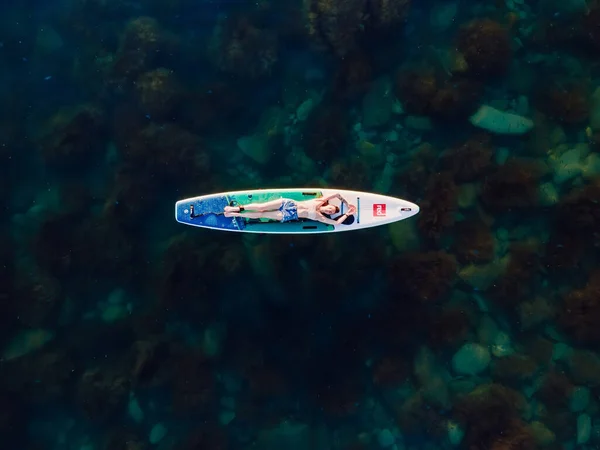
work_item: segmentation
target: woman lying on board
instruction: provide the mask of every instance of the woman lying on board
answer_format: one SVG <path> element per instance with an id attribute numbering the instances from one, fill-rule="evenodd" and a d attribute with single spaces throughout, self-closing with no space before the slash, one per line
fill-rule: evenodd
<path id="1" fill-rule="evenodd" d="M 334 194 L 324 197 L 301 201 L 297 201 L 286 198 L 282 198 L 275 200 L 262 203 L 251 203 L 246 205 L 236 206 L 226 206 L 223 214 L 227 217 L 243 217 L 251 219 L 259 219 L 263 218 L 285 222 L 304 218 L 332 225 L 340 225 L 350 216 L 356 213 L 356 207 L 350 204 L 339 194 Z M 329 217 L 336 214 L 340 211 L 337 206 L 329 204 L 329 201 L 335 198 L 339 199 L 347 208 L 347 212 L 334 220 Z"/>

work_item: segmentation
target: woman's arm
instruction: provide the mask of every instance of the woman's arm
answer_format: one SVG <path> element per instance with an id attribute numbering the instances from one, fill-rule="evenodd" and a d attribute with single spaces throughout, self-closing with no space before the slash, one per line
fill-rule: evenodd
<path id="1" fill-rule="evenodd" d="M 319 214 L 318 217 L 320 222 L 333 225 L 338 225 L 342 224 L 342 222 L 346 220 L 348 216 L 348 214 L 344 214 L 336 219 L 336 220 L 331 219 L 322 215 L 323 214 Z"/>
<path id="2" fill-rule="evenodd" d="M 331 194 L 325 197 L 318 198 L 318 200 L 320 200 L 324 202 L 326 202 L 334 198 L 338 198 L 341 199 L 341 195 L 338 193 L 334 193 L 336 194 Z"/>

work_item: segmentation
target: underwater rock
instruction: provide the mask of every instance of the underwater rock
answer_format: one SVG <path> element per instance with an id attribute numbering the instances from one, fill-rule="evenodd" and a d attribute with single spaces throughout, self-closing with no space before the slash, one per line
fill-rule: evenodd
<path id="1" fill-rule="evenodd" d="M 559 199 L 558 191 L 555 185 L 551 182 L 547 182 L 540 185 L 539 191 L 540 203 L 543 206 L 550 206 L 558 203 Z"/>
<path id="2" fill-rule="evenodd" d="M 470 264 L 461 268 L 458 274 L 460 279 L 475 289 L 484 291 L 488 289 L 499 276 L 505 271 L 509 261 L 509 256 L 504 256 L 503 258 L 495 260 L 488 264 Z"/>
<path id="3" fill-rule="evenodd" d="M 391 81 L 387 78 L 381 78 L 373 83 L 368 93 L 363 97 L 363 125 L 368 128 L 383 126 L 389 121 L 392 115 L 395 100 L 395 96 L 393 95 Z"/>
<path id="4" fill-rule="evenodd" d="M 520 303 L 518 306 L 518 312 L 521 330 L 526 330 L 550 320 L 556 315 L 556 307 L 547 299 L 539 296 L 531 301 Z"/>
<path id="5" fill-rule="evenodd" d="M 130 396 L 128 406 L 128 413 L 130 417 L 135 421 L 133 422 L 139 423 L 143 422 L 144 418 L 144 413 L 138 401 L 133 392 L 130 392 Z"/>
<path id="6" fill-rule="evenodd" d="M 569 407 L 572 412 L 579 412 L 584 411 L 587 407 L 590 401 L 590 389 L 584 386 L 577 386 L 573 391 L 570 398 Z"/>
<path id="7" fill-rule="evenodd" d="M 495 78 L 506 73 L 509 67 L 513 57 L 512 43 L 509 28 L 503 24 L 488 18 L 476 18 L 461 26 L 457 36 L 456 48 L 465 58 L 467 73 L 475 78 Z"/>
<path id="8" fill-rule="evenodd" d="M 465 183 L 458 186 L 458 205 L 459 209 L 469 209 L 475 206 L 477 198 L 477 185 L 474 183 Z"/>
<path id="9" fill-rule="evenodd" d="M 94 159 L 99 159 L 104 155 L 106 139 L 106 119 L 104 111 L 95 104 L 82 104 L 78 105 L 60 108 L 52 117 L 39 127 L 36 138 L 45 163 L 54 169 L 66 170 L 90 168 Z"/>
<path id="10" fill-rule="evenodd" d="M 549 155 L 548 163 L 554 172 L 554 183 L 560 184 L 578 177 L 582 176 L 587 179 L 592 178 L 600 174 L 600 158 L 597 153 L 590 153 L 589 145 L 586 143 L 580 143 L 573 148 L 560 153 L 561 149 L 560 147 L 556 150 L 556 154 Z"/>
<path id="11" fill-rule="evenodd" d="M 566 362 L 569 370 L 570 379 L 575 383 L 583 385 L 597 386 L 600 381 L 600 357 L 596 352 L 585 350 L 574 350 L 569 355 Z"/>
<path id="12" fill-rule="evenodd" d="M 587 443 L 591 437 L 592 427 L 591 417 L 587 414 L 580 414 L 577 419 L 577 435 L 576 440 L 578 445 L 582 445 Z"/>
<path id="13" fill-rule="evenodd" d="M 556 441 L 556 435 L 541 422 L 535 421 L 530 423 L 530 427 L 535 441 L 539 446 L 544 447 L 548 446 L 552 444 Z"/>
<path id="14" fill-rule="evenodd" d="M 54 334 L 50 331 L 42 329 L 28 329 L 20 332 L 9 342 L 8 346 L 4 349 L 2 357 L 5 360 L 15 359 L 37 350 L 41 348 L 54 337 Z"/>
<path id="15" fill-rule="evenodd" d="M 429 131 L 433 129 L 433 125 L 431 120 L 428 116 L 424 116 L 408 115 L 405 120 L 405 127 L 419 131 Z"/>
<path id="16" fill-rule="evenodd" d="M 524 382 L 530 382 L 536 373 L 538 368 L 538 363 L 532 358 L 527 355 L 519 354 L 515 354 L 517 353 L 501 358 L 494 359 L 494 360 L 491 366 L 491 375 L 494 379 L 515 387 L 522 386 Z"/>
<path id="17" fill-rule="evenodd" d="M 461 443 L 464 436 L 464 430 L 460 426 L 460 425 L 453 421 L 448 421 L 447 426 L 448 435 L 448 439 L 452 446 L 456 447 Z"/>
<path id="18" fill-rule="evenodd" d="M 396 441 L 395 437 L 392 432 L 388 429 L 387 428 L 380 431 L 377 436 L 378 444 L 379 442 L 380 447 L 385 448 L 391 447 L 395 442 Z"/>
<path id="19" fill-rule="evenodd" d="M 156 423 L 153 427 L 150 432 L 149 437 L 149 442 L 152 444 L 156 444 L 160 442 L 166 435 L 167 434 L 167 430 L 165 426 L 161 423 Z"/>
<path id="20" fill-rule="evenodd" d="M 119 412 L 123 411 L 124 406 L 128 403 L 129 397 L 129 381 L 127 375 L 123 372 L 110 367 L 97 367 L 88 370 L 82 374 L 77 387 L 77 395 L 76 400 L 79 405 L 88 419 L 97 423 L 104 422 L 115 416 Z"/>
<path id="21" fill-rule="evenodd" d="M 278 450 L 282 449 L 291 450 L 307 450 L 311 448 L 311 429 L 307 424 L 285 421 L 274 427 L 260 432 L 257 441 L 257 447 L 266 450 Z"/>
<path id="22" fill-rule="evenodd" d="M 259 164 L 266 164 L 270 157 L 270 151 L 267 137 L 263 135 L 250 135 L 248 136 L 243 136 L 237 140 L 237 146 L 244 154 Z"/>
<path id="23" fill-rule="evenodd" d="M 563 361 L 567 360 L 570 355 L 572 351 L 571 347 L 564 343 L 559 342 L 553 345 L 552 360 L 555 361 Z"/>
<path id="24" fill-rule="evenodd" d="M 224 410 L 226 411 L 221 411 L 219 414 L 219 423 L 224 426 L 227 425 L 236 418 L 236 414 L 234 411 Z"/>
<path id="25" fill-rule="evenodd" d="M 252 21 L 249 17 L 242 14 L 220 14 L 209 39 L 208 54 L 210 61 L 221 71 L 231 76 L 242 77 L 249 79 L 256 79 L 271 75 L 273 69 L 279 58 L 279 39 L 277 34 L 272 30 Z"/>
<path id="26" fill-rule="evenodd" d="M 484 129 L 497 134 L 517 135 L 524 134 L 531 130 L 534 125 L 532 120 L 514 113 L 504 112 L 487 105 L 482 105 L 476 113 L 469 118 L 470 123 L 477 127 Z"/>
<path id="27" fill-rule="evenodd" d="M 299 105 L 296 111 L 296 119 L 299 121 L 305 121 L 308 117 L 314 106 L 315 102 L 312 98 L 309 98 Z"/>
<path id="28" fill-rule="evenodd" d="M 226 326 L 220 323 L 218 323 L 210 326 L 205 329 L 202 340 L 202 348 L 205 354 L 209 357 L 215 357 L 219 355 L 221 351 L 226 333 Z"/>
<path id="29" fill-rule="evenodd" d="M 411 251 L 416 251 L 419 247 L 419 238 L 416 221 L 405 220 L 391 224 L 388 227 L 391 240 L 394 247 L 398 252 Z"/>
<path id="30" fill-rule="evenodd" d="M 514 353 L 511 343 L 510 337 L 507 333 L 499 332 L 495 337 L 492 346 L 492 354 L 497 357 L 503 357 L 511 355 Z"/>
<path id="31" fill-rule="evenodd" d="M 454 23 L 458 8 L 458 1 L 451 1 L 449 2 L 435 2 L 430 12 L 430 23 L 431 27 L 435 28 L 437 32 L 442 32 L 449 28 Z"/>
<path id="32" fill-rule="evenodd" d="M 283 108 L 271 107 L 266 110 L 261 116 L 257 128 L 254 133 L 242 137 L 237 140 L 237 146 L 245 155 L 262 165 L 267 163 L 270 159 L 273 153 L 273 145 L 276 138 L 282 135 L 286 116 Z"/>
<path id="33" fill-rule="evenodd" d="M 117 288 L 110 293 L 106 302 L 101 302 L 99 306 L 101 311 L 101 317 L 104 322 L 111 323 L 125 318 L 130 315 L 131 304 L 126 303 L 126 294 L 124 290 L 120 288 Z"/>
<path id="34" fill-rule="evenodd" d="M 452 359 L 452 365 L 455 372 L 464 375 L 476 375 L 481 373 L 487 369 L 491 360 L 491 356 L 489 350 L 485 347 L 476 343 L 466 343 L 456 352 Z"/>
<path id="35" fill-rule="evenodd" d="M 593 131 L 600 131 L 600 87 L 598 87 L 593 93 L 591 97 L 590 120 L 590 126 Z"/>

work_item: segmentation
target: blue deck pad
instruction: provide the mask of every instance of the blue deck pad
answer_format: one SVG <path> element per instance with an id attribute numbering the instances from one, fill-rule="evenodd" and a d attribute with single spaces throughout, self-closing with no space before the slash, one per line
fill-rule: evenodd
<path id="1" fill-rule="evenodd" d="M 225 217 L 223 214 L 225 206 L 229 205 L 229 199 L 225 196 L 221 196 L 193 202 L 194 212 L 195 218 L 188 216 L 183 219 L 193 225 L 205 226 L 222 229 L 240 230 L 245 228 L 245 222 L 242 218 L 232 217 Z"/>

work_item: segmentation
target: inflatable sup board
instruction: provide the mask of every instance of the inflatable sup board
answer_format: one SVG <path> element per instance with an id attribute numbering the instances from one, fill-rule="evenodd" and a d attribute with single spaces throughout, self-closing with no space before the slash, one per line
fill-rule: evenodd
<path id="1" fill-rule="evenodd" d="M 284 234 L 303 234 L 350 231 L 388 224 L 406 219 L 419 213 L 419 206 L 406 200 L 383 195 L 349 190 L 310 188 L 298 188 L 296 189 L 269 189 L 238 191 L 199 196 L 178 201 L 175 206 L 175 218 L 177 222 L 198 227 L 237 232 Z M 302 218 L 285 222 L 269 219 L 252 219 L 241 217 L 225 217 L 224 206 L 243 206 L 250 203 L 259 203 L 282 199 L 301 201 L 325 197 L 336 193 L 340 194 L 349 204 L 356 206 L 356 213 L 345 220 L 342 224 L 332 225 Z M 344 206 L 339 199 L 335 198 L 328 202 L 339 207 L 341 212 L 332 216 L 334 220 L 345 213 Z"/>

